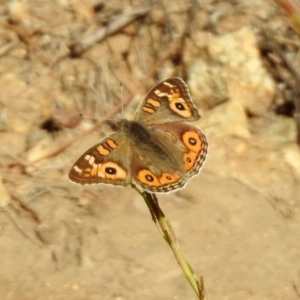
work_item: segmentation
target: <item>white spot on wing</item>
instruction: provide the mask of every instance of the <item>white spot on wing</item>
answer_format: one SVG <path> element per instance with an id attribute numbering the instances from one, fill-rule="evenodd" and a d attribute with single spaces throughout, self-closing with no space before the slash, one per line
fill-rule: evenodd
<path id="1" fill-rule="evenodd" d="M 89 161 L 89 160 L 91 157 L 91 155 L 87 155 L 83 158 L 88 161 Z"/>
<path id="2" fill-rule="evenodd" d="M 94 156 L 90 156 L 90 159 L 88 161 L 91 166 L 93 166 L 95 161 L 95 157 Z"/>
<path id="3" fill-rule="evenodd" d="M 173 85 L 167 82 L 163 82 L 163 84 L 171 88 L 173 87 Z"/>
<path id="4" fill-rule="evenodd" d="M 78 173 L 82 173 L 82 171 L 79 167 L 75 166 L 72 168 Z"/>

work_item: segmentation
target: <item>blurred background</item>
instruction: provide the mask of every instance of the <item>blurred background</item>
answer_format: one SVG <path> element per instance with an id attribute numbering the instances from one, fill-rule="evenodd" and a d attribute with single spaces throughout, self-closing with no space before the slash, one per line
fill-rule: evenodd
<path id="1" fill-rule="evenodd" d="M 78 157 L 103 137 L 117 129 L 116 121 L 121 118 L 132 118 L 139 103 L 150 88 L 168 77 L 181 77 L 187 82 L 192 98 L 203 117 L 194 124 L 203 129 L 209 141 L 209 155 L 201 174 L 188 183 L 185 189 L 170 194 L 158 196 L 162 209 L 171 221 L 182 250 L 196 274 L 204 276 L 205 289 L 209 299 L 300 299 L 300 150 L 300 54 L 300 1 L 253 0 L 249 1 L 166 1 L 28 0 L 7 0 L 0 3 L 0 251 L 0 298 L 5 300 L 50 299 L 126 300 L 131 299 L 197 299 L 177 263 L 153 222 L 143 199 L 130 186 L 123 189 L 104 185 L 79 186 L 69 182 L 68 172 Z"/>

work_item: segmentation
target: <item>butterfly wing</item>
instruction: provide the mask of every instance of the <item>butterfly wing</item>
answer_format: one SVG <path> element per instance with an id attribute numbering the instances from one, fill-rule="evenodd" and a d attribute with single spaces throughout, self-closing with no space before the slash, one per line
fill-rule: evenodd
<path id="1" fill-rule="evenodd" d="M 148 124 L 161 124 L 167 122 L 193 121 L 199 119 L 200 117 L 199 113 L 190 96 L 188 88 L 184 81 L 180 78 L 175 77 L 163 81 L 151 89 L 146 96 L 137 109 L 135 116 L 135 120 Z"/>
<path id="2" fill-rule="evenodd" d="M 188 178 L 198 174 L 205 160 L 208 149 L 208 142 L 203 132 L 197 127 L 187 123 L 166 123 L 159 126 L 149 126 L 148 130 L 151 136 L 151 140 L 145 145 L 140 145 L 134 148 L 132 160 L 132 181 L 146 190 L 152 192 L 167 192 L 181 188 L 184 186 Z"/>
<path id="3" fill-rule="evenodd" d="M 85 184 L 102 183 L 120 186 L 127 186 L 131 181 L 131 170 L 130 166 L 132 155 L 131 148 L 125 132 L 119 132 L 108 136 L 103 139 L 84 153 L 74 164 L 69 173 L 69 179 L 73 182 L 81 184 Z"/>

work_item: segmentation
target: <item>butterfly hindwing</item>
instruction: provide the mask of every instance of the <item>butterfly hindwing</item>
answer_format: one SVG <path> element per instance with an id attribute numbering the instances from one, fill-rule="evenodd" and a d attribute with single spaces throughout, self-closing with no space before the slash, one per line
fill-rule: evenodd
<path id="1" fill-rule="evenodd" d="M 144 148 L 137 147 L 133 150 L 132 169 L 132 180 L 144 189 L 153 192 L 168 192 L 183 187 L 188 179 L 198 173 L 204 162 L 208 151 L 208 144 L 205 136 L 201 130 L 197 127 L 187 123 L 166 123 L 159 126 L 149 126 L 148 128 L 151 139 Z M 172 152 L 167 150 L 172 148 Z"/>

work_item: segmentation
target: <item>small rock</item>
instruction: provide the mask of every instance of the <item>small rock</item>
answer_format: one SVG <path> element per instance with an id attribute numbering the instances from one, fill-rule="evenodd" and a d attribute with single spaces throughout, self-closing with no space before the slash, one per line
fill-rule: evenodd
<path id="1" fill-rule="evenodd" d="M 212 135 L 216 137 L 231 135 L 242 138 L 249 139 L 250 135 L 248 128 L 247 118 L 244 110 L 242 106 L 238 101 L 234 100 L 230 100 L 222 104 L 207 112 L 203 118 L 199 122 L 202 128 L 208 135 Z"/>
<path id="2" fill-rule="evenodd" d="M 265 128 L 266 132 L 267 135 L 272 138 L 274 142 L 283 143 L 296 142 L 297 138 L 297 127 L 294 119 L 286 117 L 280 116 L 275 116 L 272 120 L 268 127 Z"/>
<path id="3" fill-rule="evenodd" d="M 20 22 L 25 23 L 27 22 L 29 17 L 28 12 L 26 1 L 18 0 L 12 0 L 14 1 L 10 1 L 7 5 L 7 11 L 10 21 L 15 22 L 13 23 L 18 23 Z"/>
<path id="4" fill-rule="evenodd" d="M 188 84 L 192 97 L 196 104 L 201 104 L 207 108 L 211 108 L 215 106 L 228 100 L 229 95 L 226 83 L 221 76 L 221 68 L 215 63 L 210 63 L 206 60 L 202 59 L 197 59 L 190 64 L 189 71 L 189 77 Z"/>
<path id="5" fill-rule="evenodd" d="M 211 58 L 222 64 L 222 77 L 226 82 L 231 98 L 239 101 L 248 112 L 255 116 L 262 116 L 269 108 L 275 94 L 275 84 L 263 66 L 253 32 L 249 28 L 245 27 L 239 31 L 221 36 L 213 36 L 208 44 L 208 52 Z"/>

